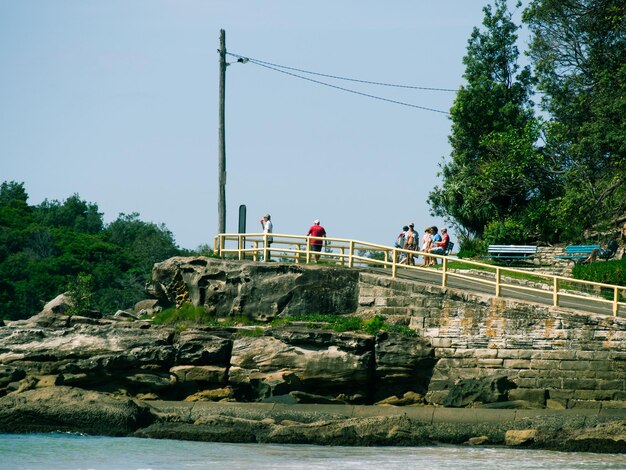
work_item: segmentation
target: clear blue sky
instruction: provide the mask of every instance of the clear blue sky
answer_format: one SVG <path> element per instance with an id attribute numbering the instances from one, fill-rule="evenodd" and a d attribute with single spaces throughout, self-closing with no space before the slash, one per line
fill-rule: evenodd
<path id="1" fill-rule="evenodd" d="M 400 1 L 356 0 L 303 2 L 290 0 L 0 0 L 0 180 L 24 182 L 32 205 L 47 199 L 63 200 L 77 192 L 83 200 L 96 203 L 108 223 L 122 213 L 139 212 L 141 220 L 166 224 L 181 247 L 192 248 L 211 242 L 217 231 L 218 105 L 218 53 L 220 28 L 226 30 L 227 51 L 269 62 L 321 73 L 395 84 L 454 89 L 463 83 L 463 58 L 472 28 L 481 24 L 485 0 Z M 449 155 L 450 120 L 446 115 L 359 96 L 294 78 L 249 63 L 228 66 L 226 94 L 227 231 L 237 231 L 238 205 L 246 203 L 248 232 L 260 231 L 259 218 L 266 212 L 271 213 L 276 233 L 306 233 L 314 218 L 320 218 L 330 236 L 391 244 L 404 223 L 415 222 L 417 229 L 444 222 L 429 216 L 427 194 L 439 181 L 436 174 L 442 157 Z M 449 111 L 455 93 L 379 87 L 333 81 L 335 85 L 419 106 Z"/>

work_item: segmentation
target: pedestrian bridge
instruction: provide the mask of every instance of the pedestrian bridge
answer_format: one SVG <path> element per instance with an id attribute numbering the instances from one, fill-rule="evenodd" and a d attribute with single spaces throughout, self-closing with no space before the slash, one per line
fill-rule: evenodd
<path id="1" fill-rule="evenodd" d="M 307 264 L 315 262 L 315 255 L 320 255 L 319 264 L 373 270 L 379 274 L 386 274 L 393 278 L 404 278 L 435 285 L 472 291 L 495 296 L 584 311 L 609 316 L 626 317 L 626 287 L 580 280 L 540 272 L 536 269 L 507 267 L 468 260 L 460 260 L 453 256 L 436 255 L 386 246 L 357 240 L 327 237 L 323 238 L 299 235 L 252 233 L 218 234 L 214 239 L 214 252 L 224 258 L 259 261 L 266 260 Z M 323 240 L 324 244 L 321 254 L 311 250 L 311 240 Z M 423 266 L 424 255 L 438 260 L 436 266 Z M 414 258 L 415 265 L 407 264 L 405 258 Z"/>

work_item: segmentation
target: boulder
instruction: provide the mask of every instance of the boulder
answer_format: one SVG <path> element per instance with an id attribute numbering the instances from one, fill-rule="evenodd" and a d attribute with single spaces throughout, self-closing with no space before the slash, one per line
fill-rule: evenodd
<path id="1" fill-rule="evenodd" d="M 310 266 L 285 263 L 236 262 L 203 257 L 176 257 L 154 265 L 151 282 L 148 291 L 164 305 L 181 305 L 188 302 L 218 316 L 242 315 L 262 321 L 269 321 L 279 315 L 295 315 L 312 313 L 344 313 L 356 311 L 358 294 L 358 271 L 342 268 Z"/>
<path id="2" fill-rule="evenodd" d="M 375 400 L 380 400 L 391 395 L 401 395 L 407 391 L 411 391 L 421 394 L 425 394 L 432 376 L 435 363 L 434 350 L 430 344 L 422 338 L 414 337 L 407 337 L 382 331 L 376 338 L 375 354 L 376 374 L 377 383 Z"/>
<path id="3" fill-rule="evenodd" d="M 453 407 L 463 407 L 478 403 L 490 403 L 506 401 L 509 388 L 510 389 L 516 388 L 516 385 L 505 376 L 494 376 L 474 379 L 463 379 L 454 384 L 443 402 L 444 406 Z"/>
<path id="4" fill-rule="evenodd" d="M 283 395 L 295 390 L 320 395 L 355 394 L 368 395 L 372 380 L 372 351 L 361 346 L 368 340 L 367 335 L 320 331 L 318 336 L 313 333 L 308 342 L 302 342 L 302 336 L 297 334 L 298 340 L 295 345 L 287 342 L 288 333 L 278 334 L 279 338 L 268 336 L 257 338 L 241 338 L 234 341 L 229 372 L 229 382 L 242 390 L 243 396 L 265 398 L 276 395 Z"/>
<path id="5" fill-rule="evenodd" d="M 150 424 L 154 418 L 146 406 L 127 398 L 114 398 L 105 394 L 68 387 L 58 386 L 37 389 L 8 395 L 0 398 L 0 433 L 33 432 L 55 432 L 62 431 L 114 436 L 125 435 Z"/>

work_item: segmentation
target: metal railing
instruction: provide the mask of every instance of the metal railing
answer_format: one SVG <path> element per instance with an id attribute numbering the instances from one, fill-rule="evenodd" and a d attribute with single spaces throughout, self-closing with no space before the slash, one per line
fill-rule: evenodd
<path id="1" fill-rule="evenodd" d="M 231 258 L 241 260 L 247 259 L 255 261 L 269 260 L 309 264 L 319 255 L 319 263 L 354 268 L 380 268 L 389 269 L 391 277 L 396 278 L 401 270 L 428 272 L 441 274 L 441 287 L 448 287 L 451 278 L 461 279 L 493 287 L 493 292 L 496 297 L 502 297 L 503 289 L 507 288 L 551 296 L 553 306 L 563 306 L 563 299 L 578 299 L 601 304 L 610 304 L 612 316 L 617 316 L 620 309 L 626 308 L 626 302 L 619 300 L 626 298 L 626 286 L 621 286 L 601 283 L 489 264 L 462 259 L 463 265 L 475 268 L 488 276 L 466 273 L 467 269 L 449 269 L 449 260 L 458 261 L 449 256 L 402 249 L 357 240 L 327 237 L 322 238 L 299 235 L 252 233 L 217 234 L 214 239 L 214 252 L 223 258 Z M 436 269 L 417 264 L 419 258 L 437 260 Z M 323 245 L 320 253 L 312 249 L 311 241 L 321 241 Z M 527 280 L 523 283 L 516 281 L 516 276 Z"/>

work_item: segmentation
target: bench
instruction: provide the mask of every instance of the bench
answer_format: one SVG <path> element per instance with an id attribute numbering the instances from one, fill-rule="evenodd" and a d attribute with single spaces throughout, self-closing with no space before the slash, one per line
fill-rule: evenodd
<path id="1" fill-rule="evenodd" d="M 565 247 L 564 255 L 556 255 L 555 258 L 571 261 L 578 262 L 583 261 L 591 255 L 594 250 L 600 251 L 600 245 L 569 245 Z"/>
<path id="2" fill-rule="evenodd" d="M 482 257 L 485 258 L 490 258 L 499 261 L 505 261 L 507 264 L 517 260 L 527 260 L 532 258 L 537 252 L 537 246 L 521 245 L 489 245 L 488 250 L 488 255 Z"/>

